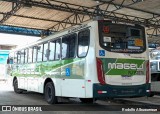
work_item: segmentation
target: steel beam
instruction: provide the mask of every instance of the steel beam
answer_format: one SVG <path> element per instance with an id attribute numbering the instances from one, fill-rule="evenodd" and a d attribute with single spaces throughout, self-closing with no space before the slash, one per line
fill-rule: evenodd
<path id="1" fill-rule="evenodd" d="M 160 28 L 150 28 L 148 29 L 147 30 L 147 34 L 149 37 L 150 38 L 155 37 L 159 37 L 160 35 Z M 149 33 L 149 31 L 152 31 L 152 33 Z"/>
<path id="2" fill-rule="evenodd" d="M 137 3 L 141 2 L 141 0 L 131 0 L 131 3 L 127 5 L 124 5 L 125 2 L 129 0 L 123 0 L 120 4 L 114 3 L 114 0 L 108 0 L 110 1 L 102 0 L 93 0 L 96 1 L 103 2 L 100 4 L 96 6 L 100 6 L 105 4 L 109 4 L 106 6 L 109 7 L 108 5 L 112 5 L 117 9 L 113 10 L 112 11 L 112 12 L 115 11 L 119 10 L 123 8 L 126 8 L 138 11 L 145 13 L 147 13 L 153 15 L 153 17 L 155 17 L 160 16 L 160 14 L 158 13 L 156 13 L 144 10 L 131 7 L 130 6 Z M 61 6 L 63 4 L 64 6 L 64 3 L 67 7 L 70 6 L 76 6 L 85 8 L 89 8 L 90 10 L 90 7 L 82 6 L 72 4 L 59 1 L 55 0 L 51 0 L 49 1 L 53 1 L 57 3 L 61 3 Z"/>
<path id="3" fill-rule="evenodd" d="M 66 22 L 75 23 L 73 24 L 62 23 L 60 22 L 58 23 L 53 26 L 54 27 L 49 28 L 49 30 L 58 31 L 65 29 L 72 26 L 81 24 L 81 23 L 92 19 L 93 18 L 87 15 L 73 14 L 63 20 L 62 21 L 62 22 Z M 86 18 L 88 19 L 85 19 Z"/>
<path id="4" fill-rule="evenodd" d="M 129 1 L 127 0 L 123 0 L 120 4 L 116 3 L 113 1 L 97 0 L 94 1 L 98 1 L 104 4 L 105 2 L 105 4 L 109 4 L 114 5 L 116 9 L 124 8 L 131 9 L 136 11 L 140 11 L 141 12 L 150 14 L 156 16 L 156 15 L 160 16 L 160 13 L 155 13 L 150 11 L 144 10 L 137 8 L 131 7 L 131 5 L 142 2 L 142 0 L 137 0 L 133 1 L 135 0 L 129 0 L 133 3 L 127 4 L 129 5 L 124 5 L 125 1 Z"/>
<path id="5" fill-rule="evenodd" d="M 52 32 L 51 31 L 47 31 L 49 33 L 46 34 L 46 31 L 46 30 L 40 29 L 36 29 L 23 27 L 13 26 L 5 25 L 1 25 L 0 28 L 0 33 L 4 33 L 17 34 L 21 35 L 34 36 L 41 37 L 43 35 L 45 35 L 45 36 L 51 34 Z"/>
<path id="6" fill-rule="evenodd" d="M 32 1 L 31 1 L 28 3 L 32 5 L 32 6 L 44 8 L 56 10 L 68 12 L 72 12 L 76 14 L 87 15 L 94 17 L 97 15 L 96 10 L 98 10 L 94 7 L 90 7 L 75 5 L 75 7 L 72 3 L 72 5 L 67 3 L 63 3 L 63 4 L 59 2 L 60 4 L 61 5 L 57 5 L 52 3 L 48 0 L 43 0 L 42 2 Z M 139 24 L 155 27 L 160 26 L 158 21 L 152 20 L 147 20 L 147 22 L 145 18 L 143 18 L 134 16 L 118 13 L 113 12 L 105 10 L 100 9 L 101 13 L 101 15 L 105 18 L 106 18 L 116 21 L 125 22 L 130 23 Z M 16 0 L 2 0 L 5 1 L 12 2 L 16 2 Z M 20 1 L 21 4 L 24 4 L 24 1 Z M 46 2 L 43 2 L 44 1 Z"/>
<path id="7" fill-rule="evenodd" d="M 22 6 L 22 4 L 19 4 L 18 1 L 15 3 L 12 2 L 12 10 L 11 11 L 6 13 L 7 14 L 3 14 L 3 17 L 0 21 L 0 23 L 3 23 L 8 19 L 19 10 Z"/>
<path id="8" fill-rule="evenodd" d="M 59 31 L 60 29 L 59 30 L 61 23 L 60 22 L 58 23 L 52 27 L 48 29 L 54 29 L 55 31 Z M 72 20 L 70 19 L 73 15 L 74 16 L 76 17 L 77 20 L 77 18 L 76 16 L 81 17 L 78 15 L 72 14 L 72 15 L 63 20 L 63 21 L 66 20 Z M 112 0 L 108 1 L 108 3 L 106 9 L 107 10 L 111 4 L 109 3 L 111 3 L 115 0 Z M 132 1 L 134 2 L 127 5 L 128 6 L 138 3 L 136 2 L 139 2 L 139 0 L 138 0 L 136 1 Z M 115 11 L 122 9 L 124 7 L 118 7 L 117 9 L 117 6 L 115 10 L 112 10 L 112 12 Z M 65 2 L 63 2 L 55 0 L 49 0 L 51 1 L 58 2 L 62 4 L 65 4 Z M 102 3 L 100 4 L 92 7 L 100 8 L 98 7 L 105 4 L 103 3 Z M 84 22 L 83 18 L 84 20 L 84 14 L 83 17 L 81 20 L 78 18 L 80 20 L 80 23 Z M 74 5 L 76 4 L 67 3 L 70 5 L 72 5 L 80 7 L 79 5 Z M 123 0 L 121 4 L 122 5 L 125 1 L 126 0 Z M 92 18 L 90 15 L 88 20 L 92 19 Z M 98 10 L 97 12 L 99 13 Z M 74 20 L 73 21 L 74 23 Z"/>
<path id="9" fill-rule="evenodd" d="M 98 6 L 100 6 L 106 4 L 107 4 L 107 10 L 111 4 L 113 6 L 117 9 L 113 10 L 112 11 L 112 12 L 115 11 L 119 10 L 123 8 L 128 7 L 135 4 L 140 2 L 140 0 L 135 0 L 137 1 L 131 0 L 131 3 L 124 6 L 124 3 L 129 0 L 124 0 L 120 2 L 122 3 L 118 4 L 116 4 L 115 5 L 114 0 L 109 1 L 99 0 L 92 0 L 94 1 L 98 1 L 99 2 Z"/>
<path id="10" fill-rule="evenodd" d="M 71 13 L 72 12 L 73 14 L 69 17 L 63 20 L 63 22 L 71 22 L 71 19 L 73 19 L 73 17 L 77 17 L 75 18 L 78 19 L 77 15 L 80 16 L 88 16 L 89 19 L 91 19 L 96 16 L 98 15 L 97 13 L 97 9 L 99 11 L 99 15 L 103 16 L 105 18 L 112 19 L 110 20 L 121 22 L 137 24 L 141 24 L 147 26 L 153 27 L 156 28 L 160 28 L 160 24 L 159 20 L 148 19 L 134 16 L 118 13 L 110 11 L 109 12 L 106 8 L 105 10 L 100 8 L 101 7 L 89 7 L 77 5 L 72 4 L 58 1 L 52 0 L 44 0 L 40 2 L 34 1 L 29 1 L 28 4 L 32 5 L 32 6 L 44 8 L 56 10 L 63 11 Z M 60 22 L 59 21 L 57 25 L 56 23 L 56 27 L 54 26 L 51 28 L 54 30 L 59 30 L 59 28 L 63 28 L 63 29 L 68 27 L 67 24 L 64 24 Z M 124 7 L 128 8 L 127 7 L 122 4 L 115 4 L 114 2 L 114 5 L 119 5 L 118 9 Z M 16 3 L 18 1 L 14 0 L 1 0 L 4 1 L 12 2 Z M 20 4 L 25 4 L 25 2 L 24 1 L 20 1 Z M 55 5 L 53 2 L 53 1 L 57 3 Z M 109 1 L 112 3 L 113 1 L 114 0 Z M 80 22 L 83 22 L 87 20 L 84 20 Z M 75 24 L 78 24 L 77 21 Z M 69 24 L 72 25 L 74 25 L 73 24 Z M 103 3 L 106 4 L 108 3 Z M 136 10 L 135 8 L 134 10 Z M 155 15 L 157 15 L 156 13 Z"/>
<path id="11" fill-rule="evenodd" d="M 58 22 L 69 24 L 75 24 L 77 23 L 67 22 L 63 21 L 53 20 L 43 18 L 39 18 L 30 16 L 21 15 L 15 14 L 11 14 L 3 12 L 0 12 L 0 14 L 14 16 L 24 18 L 32 19 L 39 20 L 53 22 L 55 22 L 60 23 Z"/>

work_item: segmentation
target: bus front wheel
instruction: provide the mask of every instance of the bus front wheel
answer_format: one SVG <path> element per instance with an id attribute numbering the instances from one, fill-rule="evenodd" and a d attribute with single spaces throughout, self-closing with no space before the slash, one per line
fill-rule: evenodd
<path id="1" fill-rule="evenodd" d="M 52 82 L 48 82 L 45 86 L 45 91 L 44 96 L 45 94 L 45 99 L 49 104 L 53 104 L 57 103 L 57 97 L 55 95 L 55 88 Z"/>
<path id="2" fill-rule="evenodd" d="M 23 92 L 23 90 L 19 89 L 18 86 L 18 80 L 16 78 L 13 83 L 14 91 L 14 92 L 19 94 Z"/>

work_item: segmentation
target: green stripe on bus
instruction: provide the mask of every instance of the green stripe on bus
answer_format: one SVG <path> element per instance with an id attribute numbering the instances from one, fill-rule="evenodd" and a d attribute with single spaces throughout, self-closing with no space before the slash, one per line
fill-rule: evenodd
<path id="1" fill-rule="evenodd" d="M 13 76 L 17 76 L 34 77 L 42 77 L 42 76 L 46 77 L 57 78 L 74 79 L 84 79 L 84 70 L 85 58 L 76 58 L 74 59 L 63 60 L 55 61 L 44 62 L 38 63 L 34 63 L 22 65 L 19 65 L 19 66 L 18 70 L 14 70 L 12 73 Z M 70 68 L 71 69 L 71 73 L 70 76 L 66 76 L 66 71 L 65 73 L 66 68 Z M 25 74 L 26 70 L 28 70 L 28 72 L 32 72 L 29 74 Z M 38 74 L 33 74 L 36 73 Z"/>
<path id="2" fill-rule="evenodd" d="M 142 73 L 140 75 L 144 75 L 145 73 L 145 71 L 144 71 L 146 67 L 145 62 L 145 60 L 133 59 L 123 59 L 107 58 L 101 58 L 101 59 L 103 63 L 103 68 L 106 75 L 114 76 L 121 75 L 133 76 L 134 75 L 139 75 L 138 73 Z M 137 66 L 137 68 L 133 69 L 130 68 L 130 65 L 135 66 Z M 128 68 L 128 69 L 123 66 L 127 65 L 129 66 L 127 66 Z M 118 67 L 123 67 L 121 68 L 116 68 Z M 109 66 L 112 66 L 110 69 Z"/>

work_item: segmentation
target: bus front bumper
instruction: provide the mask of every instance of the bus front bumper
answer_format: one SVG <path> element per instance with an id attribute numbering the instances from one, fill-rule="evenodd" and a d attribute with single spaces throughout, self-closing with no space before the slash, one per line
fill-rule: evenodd
<path id="1" fill-rule="evenodd" d="M 119 86 L 104 84 L 106 85 L 97 84 L 93 84 L 93 97 L 96 98 L 103 98 L 107 97 L 112 98 L 121 98 L 134 97 L 149 96 L 150 94 L 150 83 L 148 84 L 139 85 L 125 86 Z"/>

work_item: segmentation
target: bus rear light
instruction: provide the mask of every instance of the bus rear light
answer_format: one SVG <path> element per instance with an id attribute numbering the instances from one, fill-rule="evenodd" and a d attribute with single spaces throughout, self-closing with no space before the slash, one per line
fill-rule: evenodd
<path id="1" fill-rule="evenodd" d="M 146 83 L 149 83 L 149 78 L 150 74 L 149 69 L 150 71 L 149 66 L 149 61 L 147 61 L 146 68 Z"/>
<path id="2" fill-rule="evenodd" d="M 99 89 L 98 94 L 108 93 L 106 92 L 108 91 L 100 91 Z"/>
<path id="3" fill-rule="evenodd" d="M 103 69 L 103 65 L 102 61 L 98 58 L 96 58 L 97 64 L 97 68 L 98 80 L 100 83 L 101 84 L 106 84 L 105 79 L 105 77 Z"/>

